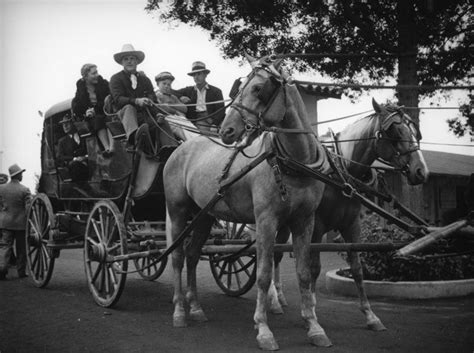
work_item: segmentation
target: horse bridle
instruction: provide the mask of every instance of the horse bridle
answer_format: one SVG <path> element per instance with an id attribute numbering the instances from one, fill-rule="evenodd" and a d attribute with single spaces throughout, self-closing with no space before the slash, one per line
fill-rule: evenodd
<path id="1" fill-rule="evenodd" d="M 236 110 L 244 123 L 245 131 L 249 134 L 258 131 L 264 131 L 265 126 L 263 117 L 275 100 L 281 89 L 285 92 L 283 88 L 286 82 L 281 76 L 269 69 L 268 66 L 260 65 L 253 68 L 251 73 L 247 76 L 247 80 L 244 86 L 239 89 L 235 96 L 239 96 L 239 101 L 234 100 L 229 107 Z M 260 70 L 264 70 L 270 74 L 261 88 L 257 97 L 265 104 L 264 108 L 259 112 L 254 109 L 248 107 L 243 104 L 243 95 L 241 94 L 243 91 Z M 263 97 L 260 92 L 268 93 L 271 88 L 270 85 L 277 86 L 267 95 L 269 97 L 266 102 L 259 98 Z M 255 120 L 251 120 L 243 114 L 245 111 L 256 118 Z"/>
<path id="2" fill-rule="evenodd" d="M 389 115 L 380 123 L 380 127 L 375 136 L 377 141 L 383 140 L 393 142 L 401 142 L 401 139 L 390 137 L 388 131 L 393 124 L 406 124 L 417 142 L 416 148 L 410 148 L 406 151 L 402 152 L 398 151 L 392 143 L 389 144 L 392 149 L 398 164 L 402 173 L 406 173 L 408 170 L 408 160 L 406 163 L 401 161 L 402 157 L 406 156 L 418 151 L 420 149 L 419 145 L 419 141 L 421 138 L 421 134 L 419 128 L 409 116 L 399 107 Z M 391 162 L 383 159 L 378 152 L 376 153 L 380 156 L 377 159 L 381 160 L 385 164 L 395 167 Z M 394 118 L 400 115 L 400 121 L 396 121 Z M 414 141 L 404 141 L 411 144 Z M 375 148 L 378 149 L 378 143 Z"/>

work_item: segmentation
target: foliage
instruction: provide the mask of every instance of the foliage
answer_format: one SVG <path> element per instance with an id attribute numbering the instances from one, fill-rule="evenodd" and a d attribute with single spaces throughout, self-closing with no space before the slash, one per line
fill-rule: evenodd
<path id="1" fill-rule="evenodd" d="M 348 57 L 304 58 L 293 61 L 295 68 L 301 71 L 314 70 L 333 79 L 347 83 L 362 83 L 383 84 L 397 79 L 399 84 L 412 84 L 435 85 L 468 83 L 468 73 L 470 69 L 472 23 L 468 22 L 472 15 L 472 4 L 467 0 L 436 1 L 432 0 L 398 1 L 384 0 L 351 1 L 333 0 L 226 0 L 222 1 L 210 0 L 195 1 L 191 0 L 177 0 L 164 7 L 165 0 L 148 0 L 147 11 L 158 11 L 161 20 L 171 23 L 179 21 L 204 29 L 223 51 L 224 56 L 230 58 L 243 57 L 244 51 L 259 56 L 275 52 L 318 53 L 338 52 L 363 54 L 360 56 Z M 418 103 L 419 97 L 428 96 L 433 93 L 433 89 L 407 89 L 398 91 L 399 104 L 409 106 Z M 381 56 L 376 54 L 391 54 L 395 56 Z"/>
<path id="2" fill-rule="evenodd" d="M 453 241 L 441 241 L 436 244 L 436 255 L 421 255 L 402 257 L 394 257 L 393 253 L 373 252 L 364 252 L 360 254 L 365 279 L 383 281 L 419 281 L 442 280 L 449 280 L 469 278 L 474 278 L 474 254 L 451 257 L 437 257 L 438 255 L 455 252 Z M 382 242 L 409 242 L 414 240 L 413 236 L 400 230 L 394 226 L 390 226 L 385 229 L 380 228 L 380 217 L 373 213 L 363 216 L 361 223 L 361 242 L 381 243 Z"/>
<path id="3" fill-rule="evenodd" d="M 465 104 L 460 107 L 460 111 L 463 117 L 457 117 L 453 119 L 448 120 L 449 129 L 457 136 L 461 137 L 467 134 L 474 137 L 474 115 L 473 108 L 474 104 L 473 95 L 470 95 L 470 104 Z"/>

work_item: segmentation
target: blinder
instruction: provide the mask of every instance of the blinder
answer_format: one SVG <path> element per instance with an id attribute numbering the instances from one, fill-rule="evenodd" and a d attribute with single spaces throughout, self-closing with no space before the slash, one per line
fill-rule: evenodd
<path id="1" fill-rule="evenodd" d="M 242 84 L 241 78 L 239 78 L 234 81 L 234 82 L 229 93 L 229 97 L 232 99 L 235 99 L 237 96 L 239 92 L 241 84 Z"/>
<path id="2" fill-rule="evenodd" d="M 390 128 L 392 124 L 401 124 L 405 121 L 403 120 L 405 119 L 408 126 L 411 131 L 418 141 L 421 140 L 422 136 L 419 127 L 402 111 L 396 111 L 391 114 L 382 122 L 381 127 L 382 131 L 386 131 Z"/>
<path id="3" fill-rule="evenodd" d="M 265 83 L 258 93 L 257 97 L 262 103 L 266 105 L 270 103 L 277 90 L 281 87 L 281 82 L 271 75 L 266 81 Z"/>

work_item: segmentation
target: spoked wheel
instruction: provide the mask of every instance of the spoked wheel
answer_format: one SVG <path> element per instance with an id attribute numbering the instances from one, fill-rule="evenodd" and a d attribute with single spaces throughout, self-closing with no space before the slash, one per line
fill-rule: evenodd
<path id="1" fill-rule="evenodd" d="M 47 285 L 51 278 L 54 267 L 55 258 L 52 251 L 47 247 L 47 243 L 51 238 L 52 234 L 51 229 L 55 222 L 55 215 L 50 201 L 45 194 L 39 193 L 33 199 L 27 213 L 27 225 L 25 234 L 26 238 L 26 243 L 27 266 L 34 285 L 41 288 Z"/>
<path id="2" fill-rule="evenodd" d="M 217 253 L 209 256 L 211 270 L 216 282 L 225 294 L 232 296 L 240 296 L 248 292 L 252 287 L 256 280 L 256 254 L 243 254 L 239 256 L 233 256 L 230 254 L 221 254 Z M 249 228 L 244 224 L 238 224 L 230 222 L 221 222 L 226 231 L 225 239 L 250 239 Z"/>
<path id="3" fill-rule="evenodd" d="M 161 275 L 165 269 L 167 264 L 167 257 L 162 258 L 158 263 L 154 263 L 156 258 L 161 254 L 154 255 L 150 255 L 150 256 L 137 259 L 134 259 L 134 263 L 137 270 L 140 276 L 144 279 L 149 281 L 153 281 Z"/>
<path id="4" fill-rule="evenodd" d="M 87 221 L 84 249 L 84 255 L 85 269 L 88 286 L 96 303 L 101 306 L 106 307 L 111 307 L 118 301 L 125 285 L 126 273 L 128 266 L 128 260 L 118 261 L 113 261 L 113 256 L 123 255 L 127 254 L 127 235 L 122 215 L 116 205 L 112 201 L 106 200 L 98 202 L 93 208 Z"/>

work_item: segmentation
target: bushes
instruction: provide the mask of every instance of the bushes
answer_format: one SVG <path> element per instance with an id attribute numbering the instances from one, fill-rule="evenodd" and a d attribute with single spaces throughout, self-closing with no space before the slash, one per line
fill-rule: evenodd
<path id="1" fill-rule="evenodd" d="M 420 255 L 395 258 L 392 253 L 382 252 L 364 252 L 360 254 L 365 279 L 369 280 L 388 281 L 416 281 L 449 280 L 474 278 L 474 254 L 450 257 L 438 257 L 442 254 L 455 252 L 459 252 L 459 243 L 456 247 L 456 237 L 451 240 L 445 240 L 438 242 L 434 248 L 430 249 L 431 254 L 436 248 L 436 255 Z M 373 243 L 390 242 L 409 242 L 414 240 L 414 237 L 400 230 L 394 226 L 389 226 L 385 229 L 380 228 L 380 217 L 373 213 L 364 215 L 361 221 L 361 233 L 360 242 L 369 242 Z M 461 251 L 467 250 L 465 246 Z"/>

